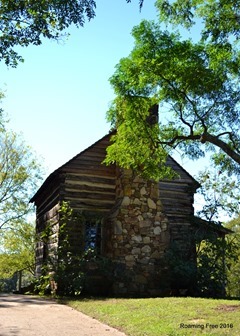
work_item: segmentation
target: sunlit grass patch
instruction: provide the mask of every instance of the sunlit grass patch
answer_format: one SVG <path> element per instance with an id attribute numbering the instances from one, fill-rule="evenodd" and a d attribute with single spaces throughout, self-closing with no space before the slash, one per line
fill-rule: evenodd
<path id="1" fill-rule="evenodd" d="M 120 330 L 131 336 L 172 336 L 187 335 L 240 335 L 240 325 L 239 321 L 240 311 L 240 301 L 234 300 L 235 301 L 194 298 L 176 298 L 133 299 L 117 299 L 113 298 L 105 299 L 90 299 L 66 300 L 66 303 L 72 307 Z"/>

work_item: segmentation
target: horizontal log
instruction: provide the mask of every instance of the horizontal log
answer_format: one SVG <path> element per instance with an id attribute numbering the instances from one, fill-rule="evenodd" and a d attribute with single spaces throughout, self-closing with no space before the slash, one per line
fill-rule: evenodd
<path id="1" fill-rule="evenodd" d="M 101 169 L 99 170 L 107 169 L 105 170 L 112 172 L 110 171 L 115 171 L 114 166 L 106 166 L 106 165 L 101 163 L 101 161 L 94 160 L 87 160 L 89 159 L 83 160 L 81 159 L 77 160 L 78 159 L 74 160 L 65 167 L 64 166 L 64 170 L 70 168 L 77 168 L 78 166 L 79 170 L 81 167 L 86 168 L 86 166 L 93 169 Z"/>
<path id="2" fill-rule="evenodd" d="M 114 184 L 110 185 L 101 184 L 89 183 L 87 184 L 81 181 L 68 180 L 65 184 L 64 187 L 65 190 L 70 190 L 74 191 L 74 190 L 90 192 L 98 192 L 115 193 L 115 186 Z"/>
<path id="3" fill-rule="evenodd" d="M 59 183 L 52 186 L 47 187 L 49 188 L 45 188 L 44 192 L 40 194 L 40 195 L 36 201 L 37 202 L 35 202 L 38 207 L 41 203 L 41 205 L 48 202 L 51 198 L 55 197 L 56 194 L 58 194 L 60 186 Z"/>
<path id="4" fill-rule="evenodd" d="M 112 200 L 108 199 L 100 199 L 96 200 L 96 199 L 77 198 L 67 195 L 66 196 L 66 201 L 69 201 L 72 208 L 73 206 L 72 204 L 73 202 L 81 204 L 82 206 L 87 205 L 96 205 L 96 206 L 100 205 L 105 206 L 105 205 L 110 207 L 111 208 L 115 202 L 115 199 Z"/>
<path id="5" fill-rule="evenodd" d="M 168 189 L 171 190 L 188 190 L 192 191 L 192 189 L 191 185 L 185 182 L 181 181 L 160 181 L 159 184 L 159 191 Z"/>
<path id="6" fill-rule="evenodd" d="M 86 152 L 81 154 L 77 156 L 76 157 L 77 160 L 83 160 L 87 159 L 92 160 L 90 159 L 96 160 L 100 162 L 101 162 L 105 159 L 106 153 L 106 151 L 99 149 L 100 150 L 90 151 Z"/>
<path id="7" fill-rule="evenodd" d="M 115 191 L 112 189 L 99 188 L 99 190 L 93 190 L 76 188 L 68 188 L 70 187 L 66 188 L 61 193 L 61 195 L 69 194 L 73 194 L 81 197 L 81 195 L 87 195 L 85 196 L 92 195 L 96 195 L 96 197 L 98 197 L 102 195 L 108 197 L 115 198 L 116 196 Z"/>
<path id="8" fill-rule="evenodd" d="M 161 191 L 159 196 L 160 200 L 168 199 L 171 200 L 178 200 L 180 198 L 185 198 L 190 203 L 193 198 L 193 196 L 180 191 L 169 191 L 165 190 L 164 192 L 162 191 Z"/>
<path id="9" fill-rule="evenodd" d="M 188 200 L 184 199 L 178 199 L 174 200 L 174 203 L 172 199 L 168 199 L 164 198 L 166 199 L 161 199 L 161 203 L 166 207 L 171 207 L 173 209 L 184 207 L 185 208 L 187 207 L 192 208 L 192 205 Z"/>
<path id="10" fill-rule="evenodd" d="M 60 200 L 60 196 L 59 193 L 56 193 L 53 197 L 52 195 L 52 199 L 47 201 L 43 203 L 37 207 L 37 217 L 38 217 L 45 213 L 51 209 L 58 204 Z"/>
<path id="11" fill-rule="evenodd" d="M 89 183 L 103 184 L 103 185 L 107 184 L 108 185 L 115 185 L 115 178 L 113 175 L 112 177 L 108 176 L 107 177 L 95 175 L 96 176 L 88 175 L 81 173 L 82 174 L 71 173 L 66 176 L 66 182 L 70 180 L 79 181 L 81 181 L 88 184 Z"/>
<path id="12" fill-rule="evenodd" d="M 183 211 L 180 210 L 182 209 L 178 209 L 174 211 L 174 209 L 164 209 L 164 213 L 167 215 L 168 219 L 170 215 L 171 216 L 175 218 L 172 220 L 174 220 L 180 216 L 182 216 L 186 218 L 188 216 L 193 214 L 193 213 L 192 209 L 188 208 L 190 209 L 187 209 Z"/>
<path id="13" fill-rule="evenodd" d="M 71 207 L 75 210 L 82 210 L 86 211 L 91 210 L 91 212 L 93 212 L 104 211 L 108 213 L 113 206 L 113 203 L 111 202 L 104 202 L 100 203 L 92 202 L 84 202 L 84 200 L 79 200 L 72 199 L 68 200 L 71 202 Z"/>
<path id="14" fill-rule="evenodd" d="M 90 148 L 88 148 L 82 152 L 82 154 L 80 153 L 79 155 L 87 154 L 87 155 L 91 153 L 106 153 L 106 147 L 110 146 L 109 145 L 109 142 L 102 142 L 104 143 L 100 144 L 94 146 Z"/>
<path id="15" fill-rule="evenodd" d="M 69 168 L 65 170 L 65 172 L 67 176 L 71 174 L 72 175 L 80 175 L 90 177 L 100 177 L 114 179 L 116 178 L 115 172 L 104 169 L 99 169 L 86 166 L 87 167 L 80 167 L 82 168 L 76 167 L 78 168 L 70 167 Z"/>
<path id="16" fill-rule="evenodd" d="M 115 201 L 115 193 L 112 193 L 108 194 L 103 192 L 101 193 L 96 193 L 82 192 L 65 190 L 65 191 L 61 193 L 64 197 L 66 199 L 71 199 L 76 198 L 74 199 L 89 200 L 94 200 L 98 201 L 111 200 Z"/>
<path id="17" fill-rule="evenodd" d="M 57 227 L 56 229 L 58 223 L 59 217 L 58 219 L 58 214 L 55 214 L 57 215 L 50 217 L 47 213 L 43 213 L 42 215 L 37 217 L 37 221 L 38 227 L 40 224 L 40 226 L 47 222 L 52 225 L 52 229 L 54 232 L 57 231 Z"/>
<path id="18" fill-rule="evenodd" d="M 91 153 L 91 155 L 81 155 L 73 160 L 76 165 L 76 163 L 78 164 L 82 162 L 88 162 L 93 164 L 97 164 L 107 166 L 102 163 L 105 157 L 103 155 L 94 153 Z M 71 163 L 72 162 L 68 163 L 71 164 Z"/>

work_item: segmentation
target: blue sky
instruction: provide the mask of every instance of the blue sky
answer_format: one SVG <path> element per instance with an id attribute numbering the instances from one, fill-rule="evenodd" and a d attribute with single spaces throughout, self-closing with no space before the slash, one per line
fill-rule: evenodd
<path id="1" fill-rule="evenodd" d="M 113 74 L 115 66 L 121 58 L 127 56 L 133 47 L 133 39 L 131 35 L 132 28 L 144 18 L 153 20 L 156 16 L 156 11 L 154 7 L 154 0 L 147 0 L 140 14 L 138 4 L 138 0 L 134 0 L 128 5 L 125 0 L 99 0 L 97 3 L 96 18 L 86 24 L 84 28 L 77 29 L 73 27 L 68 32 L 72 35 L 66 40 L 59 43 L 52 41 L 45 40 L 41 46 L 34 46 L 18 49 L 25 61 L 15 69 L 9 68 L 4 64 L 0 64 L 1 75 L 0 80 L 0 88 L 5 94 L 5 98 L 1 103 L 10 120 L 10 127 L 17 132 L 22 132 L 27 144 L 33 148 L 45 166 L 47 175 L 85 148 L 90 145 L 108 132 L 109 126 L 106 121 L 105 115 L 109 105 L 114 96 L 109 83 L 109 77 Z"/>

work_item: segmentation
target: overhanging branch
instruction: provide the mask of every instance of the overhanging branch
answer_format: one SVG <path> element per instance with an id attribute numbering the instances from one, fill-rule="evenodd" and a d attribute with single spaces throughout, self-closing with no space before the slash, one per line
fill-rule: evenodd
<path id="1" fill-rule="evenodd" d="M 207 133 L 202 134 L 202 138 L 201 136 L 202 141 L 211 143 L 219 148 L 230 157 L 237 163 L 240 164 L 240 155 L 234 150 L 226 143 L 223 141 L 217 136 L 212 135 L 206 132 Z"/>
<path id="2" fill-rule="evenodd" d="M 163 141 L 159 140 L 159 145 L 166 145 L 172 147 L 177 143 L 190 140 L 195 141 L 199 140 L 202 143 L 208 142 L 214 145 L 219 148 L 230 157 L 237 163 L 240 164 L 240 155 L 234 150 L 226 143 L 219 138 L 219 136 L 212 135 L 206 132 L 206 133 L 194 135 L 195 134 L 183 135 L 177 135 L 170 140 L 168 141 Z"/>

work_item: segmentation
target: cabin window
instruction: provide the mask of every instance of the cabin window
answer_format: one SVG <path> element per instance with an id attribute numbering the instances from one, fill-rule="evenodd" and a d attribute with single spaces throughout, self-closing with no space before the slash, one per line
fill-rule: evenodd
<path id="1" fill-rule="evenodd" d="M 92 220 L 87 220 L 85 224 L 85 251 L 89 250 L 89 249 L 93 250 L 98 253 L 100 253 L 101 247 L 101 220 L 96 220 L 90 219 Z"/>

